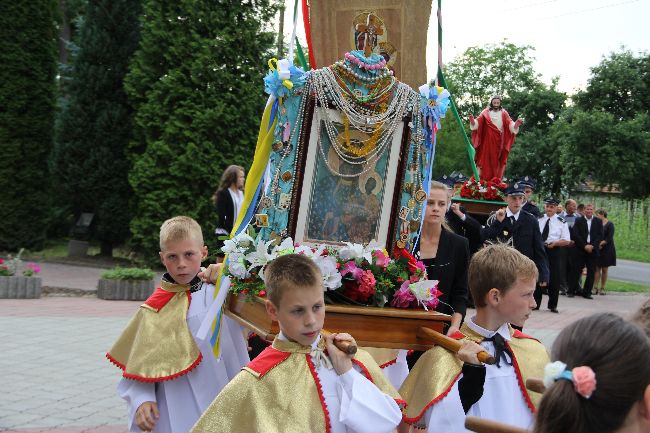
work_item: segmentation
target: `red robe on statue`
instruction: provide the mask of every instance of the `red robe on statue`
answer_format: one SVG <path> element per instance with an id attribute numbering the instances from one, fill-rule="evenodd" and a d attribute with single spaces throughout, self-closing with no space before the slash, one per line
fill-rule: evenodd
<path id="1" fill-rule="evenodd" d="M 473 147 L 476 149 L 475 160 L 477 166 L 480 170 L 480 179 L 488 181 L 496 177 L 501 179 L 504 173 L 507 159 L 510 151 L 515 140 L 516 134 L 511 131 L 512 120 L 508 113 L 505 109 L 501 109 L 502 117 L 502 131 L 500 131 L 490 118 L 490 113 L 488 108 L 484 109 L 476 120 L 478 123 L 478 128 L 472 131 L 471 135 Z"/>

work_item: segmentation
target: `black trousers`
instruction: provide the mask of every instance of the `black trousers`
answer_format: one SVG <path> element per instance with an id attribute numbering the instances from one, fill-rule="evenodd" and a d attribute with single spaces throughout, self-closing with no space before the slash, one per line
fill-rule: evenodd
<path id="1" fill-rule="evenodd" d="M 580 283 L 581 273 L 584 266 L 584 262 L 581 256 L 585 253 L 580 251 L 577 246 L 567 247 L 567 267 L 566 271 L 567 281 L 567 294 L 572 295 L 580 295 L 582 290 Z"/>
<path id="2" fill-rule="evenodd" d="M 591 296 L 595 278 L 595 272 L 598 256 L 597 250 L 595 247 L 591 254 L 584 251 L 582 251 L 576 254 L 576 265 L 574 269 L 572 269 L 571 281 L 569 281 L 569 287 L 570 293 L 578 294 L 578 292 L 573 292 L 572 290 L 577 287 L 579 291 L 579 281 L 582 270 L 586 265 L 587 271 L 586 279 L 583 286 L 582 293 L 583 296 Z"/>
<path id="3" fill-rule="evenodd" d="M 560 288 L 561 288 L 564 283 L 566 273 L 567 253 L 567 248 L 563 247 L 556 248 L 545 248 L 549 263 L 550 279 L 547 288 L 549 298 L 548 303 L 548 309 L 557 309 Z M 538 285 L 536 288 L 534 295 L 535 300 L 538 306 L 541 307 L 542 297 L 542 288 Z"/>

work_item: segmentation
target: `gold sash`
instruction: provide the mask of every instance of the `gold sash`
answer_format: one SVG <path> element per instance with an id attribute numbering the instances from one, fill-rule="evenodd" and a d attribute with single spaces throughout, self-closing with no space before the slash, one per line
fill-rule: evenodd
<path id="1" fill-rule="evenodd" d="M 414 367 L 400 389 L 400 393 L 406 401 L 408 405 L 404 413 L 404 419 L 411 424 L 419 421 L 428 408 L 446 396 L 461 373 L 463 363 L 455 354 L 439 346 L 435 346 L 423 354 Z M 535 412 L 542 394 L 526 390 L 525 381 L 529 378 L 543 378 L 544 367 L 550 361 L 545 347 L 536 340 L 523 336 L 509 327 L 511 339 L 508 343 L 514 355 L 513 364 L 518 380 L 521 393 L 531 412 Z M 471 340 L 479 343 L 485 338 L 471 329 L 464 323 L 460 330 L 465 336 L 464 340 Z"/>
<path id="2" fill-rule="evenodd" d="M 156 296 L 150 297 L 138 310 L 106 356 L 113 363 L 124 370 L 123 377 L 148 382 L 157 382 L 174 379 L 187 373 L 199 364 L 203 357 L 187 325 L 187 313 L 189 306 L 189 285 L 180 285 L 162 280 L 160 291 L 169 292 L 171 298 L 158 309 L 146 303 Z"/>

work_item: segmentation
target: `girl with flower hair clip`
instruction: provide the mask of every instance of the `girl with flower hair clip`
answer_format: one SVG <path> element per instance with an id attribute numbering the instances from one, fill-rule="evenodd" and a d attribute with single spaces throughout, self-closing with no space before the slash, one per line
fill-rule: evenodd
<path id="1" fill-rule="evenodd" d="M 544 379 L 546 390 L 541 401 L 533 433 L 635 433 L 650 432 L 650 345 L 647 337 L 639 327 L 611 313 L 600 313 L 578 320 L 564 329 L 558 336 L 553 346 L 552 357 L 556 361 L 546 366 Z"/>

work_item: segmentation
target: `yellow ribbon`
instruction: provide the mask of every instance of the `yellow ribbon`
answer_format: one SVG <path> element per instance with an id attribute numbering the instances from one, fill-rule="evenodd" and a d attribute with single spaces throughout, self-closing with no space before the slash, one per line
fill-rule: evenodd
<path id="1" fill-rule="evenodd" d="M 290 90 L 293 88 L 293 84 L 290 79 L 289 61 L 285 59 L 278 60 L 277 58 L 271 58 L 268 62 L 269 69 L 273 71 L 277 71 L 279 78 L 282 79 L 282 83 L 286 88 Z"/>

